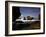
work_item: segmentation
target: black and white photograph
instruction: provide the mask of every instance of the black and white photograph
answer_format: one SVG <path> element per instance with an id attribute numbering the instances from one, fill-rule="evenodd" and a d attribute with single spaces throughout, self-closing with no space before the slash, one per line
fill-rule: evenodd
<path id="1" fill-rule="evenodd" d="M 23 35 L 27 35 L 40 34 L 44 34 L 45 30 L 44 26 L 45 28 L 45 4 L 44 3 L 34 2 L 24 2 L 10 1 L 6 1 L 5 4 L 5 34 L 6 36 L 10 35 L 10 36 Z"/>

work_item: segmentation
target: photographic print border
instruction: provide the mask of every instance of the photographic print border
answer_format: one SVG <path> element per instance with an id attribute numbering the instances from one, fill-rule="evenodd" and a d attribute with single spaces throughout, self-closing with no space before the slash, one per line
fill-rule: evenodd
<path id="1" fill-rule="evenodd" d="M 14 36 L 18 35 L 16 36 L 21 35 L 29 35 L 40 34 L 44 34 L 45 32 L 45 3 L 35 2 L 28 2 L 16 1 L 5 1 L 5 36 Z M 43 22 L 44 20 L 43 24 L 44 23 L 43 29 L 43 33 L 34 33 L 22 34 L 17 34 L 9 35 L 8 32 L 8 2 L 12 2 L 10 3 L 14 2 L 12 3 L 16 2 L 20 3 L 24 3 L 31 4 L 29 3 L 34 4 L 43 4 L 43 10 L 44 14 L 43 12 L 44 19 Z"/>

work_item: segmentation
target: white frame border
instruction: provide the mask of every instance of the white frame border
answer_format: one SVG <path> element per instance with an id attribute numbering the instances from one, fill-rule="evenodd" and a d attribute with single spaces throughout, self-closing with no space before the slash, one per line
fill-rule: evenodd
<path id="1" fill-rule="evenodd" d="M 28 4 L 24 3 L 26 4 L 22 3 L 14 3 L 8 2 L 8 14 L 9 12 L 8 17 L 9 21 L 8 19 L 9 23 L 8 21 L 8 25 L 9 29 L 8 27 L 9 30 L 8 31 L 10 35 L 13 34 L 22 34 L 31 33 L 29 32 L 34 33 L 40 33 L 38 32 L 42 33 L 43 31 L 43 5 L 41 4 Z M 36 30 L 23 30 L 19 31 L 21 30 L 17 31 L 12 31 L 12 8 L 10 7 L 15 6 L 27 7 L 40 7 L 41 9 L 41 29 L 39 30 L 40 29 Z"/>

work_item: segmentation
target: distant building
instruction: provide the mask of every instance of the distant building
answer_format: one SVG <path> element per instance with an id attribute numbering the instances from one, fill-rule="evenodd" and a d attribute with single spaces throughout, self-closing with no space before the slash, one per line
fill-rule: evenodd
<path id="1" fill-rule="evenodd" d="M 16 21 L 23 20 L 32 20 L 34 18 L 30 16 L 25 17 L 22 15 L 17 19 L 16 20 Z"/>
<path id="2" fill-rule="evenodd" d="M 34 17 L 28 16 L 27 15 L 27 20 L 32 20 L 33 18 Z"/>
<path id="3" fill-rule="evenodd" d="M 26 20 L 26 17 L 24 17 L 24 20 Z"/>

